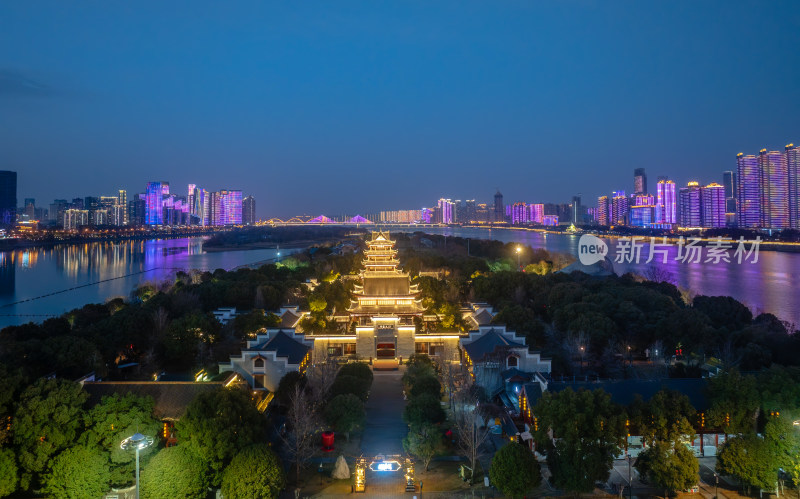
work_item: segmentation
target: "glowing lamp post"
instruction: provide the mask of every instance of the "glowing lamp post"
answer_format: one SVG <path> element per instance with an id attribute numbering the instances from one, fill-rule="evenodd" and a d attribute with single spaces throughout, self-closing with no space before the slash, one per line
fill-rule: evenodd
<path id="1" fill-rule="evenodd" d="M 517 246 L 516 249 L 516 251 L 518 259 L 518 269 L 521 268 L 521 263 L 520 258 L 522 249 L 521 246 Z"/>
<path id="2" fill-rule="evenodd" d="M 135 450 L 136 460 L 135 477 L 136 495 L 136 499 L 139 499 L 139 456 L 140 450 L 147 448 L 154 442 L 154 438 L 150 436 L 146 436 L 138 432 L 130 437 L 123 439 L 120 446 L 124 450 Z"/>

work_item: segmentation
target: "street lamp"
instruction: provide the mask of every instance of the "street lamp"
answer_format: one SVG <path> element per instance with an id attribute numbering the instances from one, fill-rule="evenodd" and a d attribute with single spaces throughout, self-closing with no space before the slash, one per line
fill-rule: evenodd
<path id="1" fill-rule="evenodd" d="M 518 270 L 521 266 L 520 257 L 522 249 L 521 246 L 517 246 L 516 249 L 516 251 L 518 259 Z"/>
<path id="2" fill-rule="evenodd" d="M 150 436 L 146 436 L 138 432 L 130 437 L 123 439 L 120 445 L 121 449 L 126 450 L 135 450 L 136 460 L 135 485 L 136 483 L 136 499 L 139 499 L 139 456 L 140 450 L 144 449 L 153 444 L 154 438 Z"/>
<path id="3" fill-rule="evenodd" d="M 581 357 L 581 373 L 583 373 L 583 366 L 584 350 L 584 346 L 581 345 L 580 347 Z"/>
<path id="4" fill-rule="evenodd" d="M 715 483 L 715 494 L 714 499 L 717 499 L 718 497 L 718 487 L 719 475 L 715 472 L 714 471 Z"/>

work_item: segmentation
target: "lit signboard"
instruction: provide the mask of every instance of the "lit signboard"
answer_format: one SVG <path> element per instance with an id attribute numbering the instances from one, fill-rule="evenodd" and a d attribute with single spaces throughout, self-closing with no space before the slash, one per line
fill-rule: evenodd
<path id="1" fill-rule="evenodd" d="M 402 468 L 401 464 L 397 461 L 393 460 L 385 461 L 375 461 L 371 462 L 369 466 L 370 470 L 375 471 L 398 471 Z"/>

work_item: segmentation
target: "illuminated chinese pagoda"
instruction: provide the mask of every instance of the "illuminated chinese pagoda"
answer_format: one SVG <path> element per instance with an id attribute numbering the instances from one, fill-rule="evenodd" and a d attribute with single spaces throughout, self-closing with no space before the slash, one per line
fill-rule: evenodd
<path id="1" fill-rule="evenodd" d="M 417 286 L 411 284 L 409 274 L 398 269 L 397 251 L 394 247 L 394 241 L 389 239 L 388 233 L 373 232 L 365 251 L 360 285 L 356 285 L 348 312 L 355 323 L 356 335 L 356 349 L 362 355 L 379 358 L 409 357 L 415 350 L 415 330 L 414 317 L 422 318 L 423 311 Z"/>

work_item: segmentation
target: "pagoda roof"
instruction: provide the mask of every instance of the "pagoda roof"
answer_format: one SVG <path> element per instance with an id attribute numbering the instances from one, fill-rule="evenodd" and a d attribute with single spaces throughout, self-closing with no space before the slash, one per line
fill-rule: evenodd
<path id="1" fill-rule="evenodd" d="M 399 306 L 395 305 L 385 305 L 363 306 L 356 304 L 348 310 L 351 314 L 378 315 L 414 315 L 421 314 L 424 310 L 421 304 L 416 303 L 412 305 L 403 305 Z"/>
<path id="2" fill-rule="evenodd" d="M 364 295 L 375 296 L 389 295 L 393 296 L 410 294 L 410 281 L 407 275 L 400 274 L 392 277 L 375 277 L 364 275 L 362 288 Z"/>

